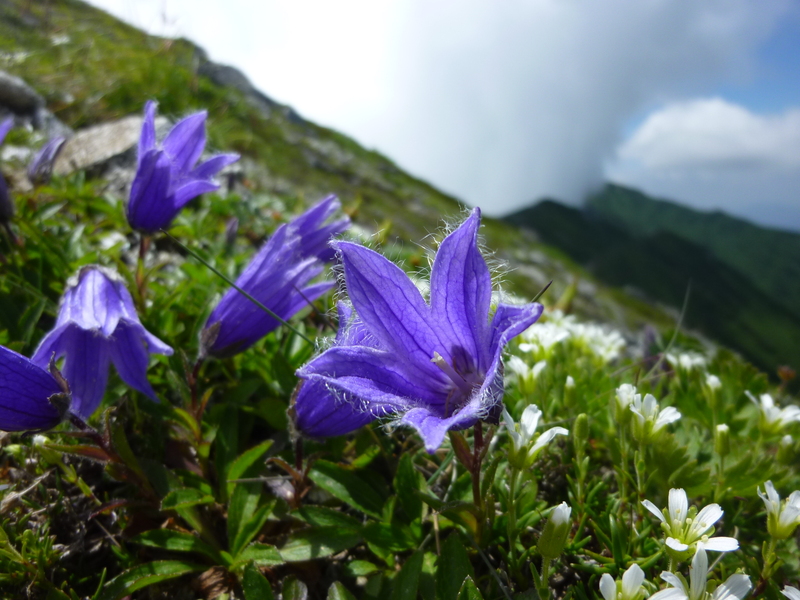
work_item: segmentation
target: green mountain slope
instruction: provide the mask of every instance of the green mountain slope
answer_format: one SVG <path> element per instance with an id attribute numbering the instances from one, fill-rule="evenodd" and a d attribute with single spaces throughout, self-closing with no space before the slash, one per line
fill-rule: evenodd
<path id="1" fill-rule="evenodd" d="M 589 198 L 588 207 L 606 219 L 628 231 L 631 235 L 641 237 L 650 236 L 660 231 L 673 233 L 710 250 L 718 260 L 739 271 L 755 284 L 757 288 L 800 318 L 800 234 L 764 228 L 720 212 L 700 212 L 666 201 L 653 199 L 635 190 L 615 185 L 607 185 L 603 191 Z"/>
<path id="2" fill-rule="evenodd" d="M 773 372 L 778 365 L 787 364 L 797 368 L 800 364 L 797 350 L 800 346 L 800 318 L 753 285 L 747 277 L 718 258 L 707 248 L 672 233 L 656 230 L 649 235 L 634 236 L 614 222 L 608 222 L 594 211 L 572 208 L 553 201 L 544 201 L 507 217 L 507 222 L 534 230 L 543 242 L 554 245 L 585 266 L 596 276 L 610 285 L 635 287 L 651 298 L 677 308 L 682 306 L 687 286 L 692 285 L 685 318 L 686 324 L 737 350 L 765 370 Z"/>

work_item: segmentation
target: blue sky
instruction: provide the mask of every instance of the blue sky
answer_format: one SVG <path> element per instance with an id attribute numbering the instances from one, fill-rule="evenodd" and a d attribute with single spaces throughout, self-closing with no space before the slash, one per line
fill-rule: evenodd
<path id="1" fill-rule="evenodd" d="M 587 193 L 610 179 L 705 210 L 719 209 L 765 224 L 800 230 L 800 25 L 800 3 L 787 0 L 557 0 L 461 0 L 376 2 L 369 0 L 267 0 L 257 3 L 233 0 L 91 0 L 95 4 L 155 34 L 186 36 L 205 48 L 214 60 L 239 67 L 266 94 L 297 109 L 304 117 L 345 132 L 367 146 L 379 149 L 409 171 L 493 215 L 503 215 L 547 195 L 578 205 Z"/>

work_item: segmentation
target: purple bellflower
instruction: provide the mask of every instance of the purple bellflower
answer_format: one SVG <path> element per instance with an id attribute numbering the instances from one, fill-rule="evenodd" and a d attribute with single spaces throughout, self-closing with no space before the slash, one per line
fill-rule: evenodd
<path id="1" fill-rule="evenodd" d="M 186 117 L 175 125 L 159 146 L 156 142 L 155 119 L 156 103 L 149 100 L 145 106 L 145 116 L 139 141 L 137 169 L 132 185 L 127 210 L 128 221 L 132 228 L 149 234 L 169 226 L 176 214 L 191 200 L 201 194 L 217 190 L 220 186 L 211 179 L 223 168 L 239 159 L 238 154 L 218 154 L 196 166 L 205 146 L 205 124 L 207 113 L 203 111 Z"/>
<path id="2" fill-rule="evenodd" d="M 357 399 L 359 409 L 373 416 L 396 414 L 400 423 L 415 428 L 422 437 L 428 452 L 434 452 L 441 444 L 447 431 L 468 428 L 481 419 L 496 419 L 500 410 L 503 392 L 502 353 L 507 342 L 535 322 L 543 311 L 539 303 L 516 306 L 500 303 L 490 319 L 492 285 L 489 270 L 478 246 L 480 210 L 475 208 L 464 223 L 442 241 L 432 267 L 429 303 L 401 269 L 379 254 L 360 245 L 346 242 L 334 242 L 343 263 L 345 284 L 356 315 L 349 326 L 363 328 L 363 343 L 334 345 L 297 371 L 309 383 L 322 383 L 342 401 Z M 323 426 L 316 433 L 324 436 Z"/>
<path id="3" fill-rule="evenodd" d="M 39 151 L 35 155 L 28 167 L 27 174 L 29 181 L 34 185 L 43 185 L 49 182 L 52 176 L 53 167 L 58 154 L 66 141 L 66 137 L 55 137 L 45 143 Z"/>
<path id="4" fill-rule="evenodd" d="M 302 435 L 313 438 L 319 438 L 343 435 L 355 430 L 373 421 L 378 415 L 374 415 L 369 412 L 369 406 L 362 407 L 357 399 L 346 393 L 336 393 L 323 381 L 301 380 L 293 405 L 292 418 L 295 429 Z M 340 302 L 337 307 L 339 324 L 337 334 L 334 342 L 334 346 L 362 346 L 371 344 L 369 333 L 356 318 L 350 306 Z"/>
<path id="5" fill-rule="evenodd" d="M 25 357 L 0 345 L 0 431 L 39 431 L 51 429 L 61 422 L 69 407 L 70 402 L 69 389 L 60 374 L 51 366 L 49 371 L 41 368 Z"/>
<path id="6" fill-rule="evenodd" d="M 329 239 L 347 229 L 351 221 L 346 217 L 325 224 L 341 205 L 335 196 L 329 196 L 289 223 L 281 225 L 257 253 L 237 280 L 235 284 L 285 321 L 333 287 L 333 282 L 324 282 L 306 285 L 323 271 L 323 262 L 333 259 L 334 253 L 327 243 Z M 201 334 L 202 353 L 220 358 L 230 356 L 245 350 L 279 326 L 280 322 L 268 314 L 234 288 L 230 288 L 211 313 Z"/>
<path id="7" fill-rule="evenodd" d="M 41 368 L 46 368 L 52 358 L 58 359 L 64 357 L 63 374 L 72 391 L 72 412 L 86 420 L 102 401 L 107 381 L 109 364 L 113 362 L 119 375 L 125 383 L 154 400 L 156 396 L 146 376 L 149 353 L 171 355 L 174 350 L 146 330 L 140 322 L 130 294 L 118 276 L 97 265 L 82 267 L 74 280 L 70 281 L 61 301 L 55 327 L 44 337 L 31 360 Z"/>
<path id="8" fill-rule="evenodd" d="M 7 184 L 1 172 L 0 175 L 0 224 L 10 231 L 8 224 L 14 214 L 14 205 L 9 194 Z M 0 145 L 4 141 L 5 137 L 14 125 L 14 119 L 11 117 L 0 123 Z"/>

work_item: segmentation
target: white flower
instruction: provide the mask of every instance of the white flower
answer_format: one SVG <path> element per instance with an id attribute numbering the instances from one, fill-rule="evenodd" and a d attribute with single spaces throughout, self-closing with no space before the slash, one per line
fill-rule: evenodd
<path id="1" fill-rule="evenodd" d="M 782 594 L 791 600 L 800 600 L 800 590 L 797 589 L 791 586 L 785 586 L 783 590 L 782 589 Z"/>
<path id="2" fill-rule="evenodd" d="M 800 522 L 800 491 L 794 491 L 781 505 L 781 500 L 771 481 L 767 481 L 765 485 L 766 495 L 761 492 L 760 488 L 757 489 L 758 494 L 764 502 L 767 512 L 767 523 L 768 531 L 774 538 L 785 539 L 791 536 L 795 528 Z"/>
<path id="3" fill-rule="evenodd" d="M 705 382 L 706 385 L 710 390 L 715 391 L 719 390 L 722 386 L 720 379 L 715 375 L 707 374 Z"/>
<path id="4" fill-rule="evenodd" d="M 640 394 L 636 394 L 631 401 L 629 408 L 636 418 L 633 429 L 634 437 L 638 440 L 643 441 L 647 441 L 655 436 L 667 425 L 680 419 L 682 414 L 672 406 L 659 411 L 659 405 L 655 398 L 652 394 L 647 394 L 642 401 Z"/>
<path id="5" fill-rule="evenodd" d="M 521 461 L 528 464 L 533 461 L 542 449 L 558 435 L 568 435 L 568 430 L 562 427 L 554 427 L 542 433 L 531 447 L 531 443 L 542 415 L 541 410 L 535 405 L 529 405 L 523 412 L 519 425 L 515 423 L 507 410 L 503 408 L 502 417 L 507 430 L 512 440 L 515 455 L 525 454 L 519 457 Z"/>
<path id="6" fill-rule="evenodd" d="M 558 558 L 562 552 L 571 528 L 571 507 L 564 501 L 552 510 L 539 539 L 537 545 L 541 555 L 546 558 L 553 559 Z"/>
<path id="7" fill-rule="evenodd" d="M 645 500 L 641 503 L 662 522 L 661 526 L 667 536 L 665 541 L 669 555 L 679 560 L 684 560 L 696 549 L 703 547 L 708 550 L 723 552 L 733 551 L 739 548 L 738 542 L 735 538 L 727 537 L 710 537 L 714 532 L 714 525 L 724 513 L 716 502 L 705 507 L 698 512 L 693 506 L 690 512 L 688 505 L 688 499 L 684 489 L 673 489 L 669 491 L 668 508 L 668 517 L 649 500 Z"/>
<path id="8" fill-rule="evenodd" d="M 554 346 L 570 337 L 570 331 L 565 327 L 549 322 L 545 322 L 529 328 L 520 335 L 524 341 L 519 345 L 520 349 L 525 352 L 536 352 L 540 350 L 546 353 Z"/>
<path id="9" fill-rule="evenodd" d="M 668 363 L 675 368 L 685 371 L 690 371 L 696 368 L 703 368 L 706 366 L 707 362 L 706 358 L 701 354 L 694 352 L 684 352 L 677 355 L 669 353 L 666 354 L 665 357 Z"/>
<path id="10" fill-rule="evenodd" d="M 688 586 L 682 576 L 669 572 L 661 572 L 661 578 L 673 587 L 659 591 L 651 596 L 649 600 L 741 600 L 747 595 L 752 586 L 748 576 L 741 574 L 733 574 L 722 584 L 717 587 L 710 595 L 707 591 L 708 571 L 708 559 L 704 548 L 700 546 L 694 556 L 690 570 L 690 582 Z"/>
<path id="11" fill-rule="evenodd" d="M 769 432 L 776 432 L 791 423 L 800 421 L 800 407 L 792 405 L 782 408 L 777 407 L 771 395 L 765 393 L 760 395 L 760 403 L 751 392 L 747 391 L 745 393 L 756 406 L 759 406 L 761 415 L 760 424 L 763 429 Z"/>
<path id="12" fill-rule="evenodd" d="M 618 358 L 625 346 L 625 340 L 619 331 L 611 329 L 607 329 L 599 325 L 592 323 L 587 324 L 575 324 L 572 328 L 572 334 L 575 339 L 584 343 L 589 350 L 591 352 L 600 358 L 602 362 L 608 363 Z"/>
<path id="13" fill-rule="evenodd" d="M 606 573 L 602 575 L 599 585 L 600 591 L 605 600 L 639 600 L 643 594 L 642 585 L 646 576 L 643 571 L 638 565 L 634 563 L 623 573 L 621 584 L 618 584 L 610 575 Z"/>
<path id="14" fill-rule="evenodd" d="M 575 382 L 574 378 L 570 375 L 566 376 L 565 387 L 567 389 L 573 389 L 575 386 Z"/>

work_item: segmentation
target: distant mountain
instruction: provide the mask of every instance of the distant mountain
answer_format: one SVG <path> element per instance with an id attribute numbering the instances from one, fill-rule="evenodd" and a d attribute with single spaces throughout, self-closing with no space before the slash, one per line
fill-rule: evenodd
<path id="1" fill-rule="evenodd" d="M 587 204 L 589 209 L 636 237 L 644 238 L 659 232 L 670 232 L 710 250 L 718 260 L 739 271 L 753 282 L 757 288 L 800 318 L 800 234 L 762 227 L 720 212 L 700 212 L 668 201 L 653 199 L 635 190 L 615 185 L 607 185 L 603 191 L 591 197 Z M 800 356 L 800 346 L 796 352 Z"/>
<path id="2" fill-rule="evenodd" d="M 757 365 L 771 373 L 781 363 L 800 368 L 800 317 L 772 294 L 767 293 L 746 274 L 719 257 L 714 249 L 724 243 L 715 239 L 711 229 L 707 229 L 707 239 L 699 241 L 682 236 L 679 232 L 660 227 L 655 220 L 660 213 L 653 209 L 653 221 L 641 226 L 630 225 L 635 219 L 626 220 L 604 214 L 605 200 L 600 194 L 584 209 L 572 208 L 547 199 L 504 218 L 511 224 L 535 231 L 542 242 L 556 246 L 603 281 L 611 285 L 636 287 L 650 298 L 680 309 L 687 289 L 691 283 L 691 292 L 684 323 L 737 350 Z M 620 212 L 625 215 L 641 215 L 656 202 L 635 191 L 609 185 L 610 197 L 637 198 L 645 207 Z M 720 215 L 724 240 L 737 225 L 736 219 Z M 679 213 L 691 224 L 686 227 L 695 232 L 700 229 L 689 217 L 693 210 Z M 739 221 L 742 231 L 750 232 L 761 228 Z M 668 212 L 670 203 L 658 202 L 658 208 Z M 762 231 L 756 231 L 749 239 L 761 239 Z"/>

